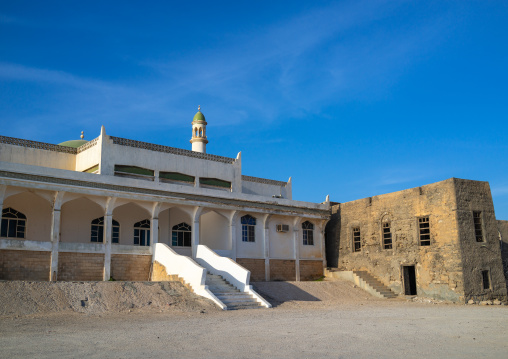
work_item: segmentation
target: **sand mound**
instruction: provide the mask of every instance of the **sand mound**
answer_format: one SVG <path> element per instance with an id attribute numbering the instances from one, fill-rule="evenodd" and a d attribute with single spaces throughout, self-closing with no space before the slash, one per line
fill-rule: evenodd
<path id="1" fill-rule="evenodd" d="M 77 312 L 95 315 L 105 313 L 115 313 L 129 311 L 151 311 L 155 312 L 166 311 L 205 311 L 219 310 L 213 303 L 192 293 L 179 282 L 55 282 L 5 281 L 0 281 L 0 316 L 5 316 Z"/>

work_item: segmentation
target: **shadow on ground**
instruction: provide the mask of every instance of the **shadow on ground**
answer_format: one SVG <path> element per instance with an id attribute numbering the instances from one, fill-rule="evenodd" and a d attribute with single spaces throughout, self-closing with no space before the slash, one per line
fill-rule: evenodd
<path id="1" fill-rule="evenodd" d="M 280 282 L 255 282 L 251 283 L 255 291 L 268 301 L 274 307 L 275 307 L 285 302 L 293 301 L 316 302 L 321 300 L 289 282 Z"/>

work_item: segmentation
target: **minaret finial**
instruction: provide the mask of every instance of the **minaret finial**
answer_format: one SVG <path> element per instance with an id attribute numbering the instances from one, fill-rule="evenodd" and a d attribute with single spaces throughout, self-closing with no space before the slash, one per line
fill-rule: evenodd
<path id="1" fill-rule="evenodd" d="M 84 137 L 84 131 L 81 131 L 81 136 L 80 137 L 83 141 Z"/>
<path id="2" fill-rule="evenodd" d="M 200 111 L 200 105 L 198 105 L 198 111 Z"/>

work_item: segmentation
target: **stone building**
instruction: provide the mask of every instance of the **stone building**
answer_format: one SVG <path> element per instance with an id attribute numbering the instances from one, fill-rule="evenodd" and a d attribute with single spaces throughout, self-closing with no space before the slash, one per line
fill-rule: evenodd
<path id="1" fill-rule="evenodd" d="M 199 109 L 192 121 L 192 151 L 111 136 L 102 127 L 100 136 L 90 141 L 80 140 L 67 141 L 58 145 L 0 136 L 0 206 L 2 210 L 0 245 L 0 279 L 49 280 L 149 280 L 155 244 L 163 244 L 169 248 L 169 253 L 197 260 L 198 246 L 206 246 L 221 257 L 231 259 L 250 271 L 251 280 L 307 280 L 321 277 L 325 266 L 324 227 L 329 215 L 329 201 L 320 204 L 293 200 L 291 179 L 286 182 L 242 175 L 241 152 L 234 159 L 206 153 L 207 135 L 205 118 Z"/>
<path id="2" fill-rule="evenodd" d="M 342 271 L 365 271 L 374 276 L 395 293 L 455 301 L 479 300 L 505 297 L 507 293 L 505 278 L 502 268 L 498 228 L 489 183 L 452 178 L 444 181 L 398 192 L 375 196 L 345 203 L 332 203 L 332 215 L 327 227 L 327 257 L 328 265 Z M 501 221 L 505 233 L 508 228 L 505 221 Z"/>

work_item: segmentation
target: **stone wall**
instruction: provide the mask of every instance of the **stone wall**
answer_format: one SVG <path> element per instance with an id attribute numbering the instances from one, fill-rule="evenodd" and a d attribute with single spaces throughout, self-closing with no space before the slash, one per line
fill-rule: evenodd
<path id="1" fill-rule="evenodd" d="M 239 258 L 235 261 L 240 265 L 245 268 L 251 272 L 250 281 L 256 282 L 257 281 L 265 281 L 265 259 Z"/>
<path id="2" fill-rule="evenodd" d="M 508 286 L 508 221 L 506 220 L 498 220 L 497 223 L 501 244 L 501 253 L 503 264 L 503 268 L 505 275 L 505 279 Z"/>
<path id="3" fill-rule="evenodd" d="M 455 210 L 455 195 L 453 179 L 444 181 L 420 187 L 345 203 L 333 206 L 332 224 L 333 230 L 327 237 L 329 248 L 333 248 L 334 241 L 338 247 L 338 268 L 342 270 L 367 270 L 397 293 L 404 293 L 401 265 L 414 265 L 416 272 L 417 295 L 427 297 L 456 301 L 462 300 L 464 289 L 460 247 L 458 241 L 458 231 Z M 418 217 L 428 216 L 430 224 L 430 246 L 419 246 Z M 389 222 L 392 235 L 392 249 L 383 249 L 382 222 Z M 360 228 L 361 250 L 357 252 L 353 251 L 353 234 L 351 230 L 356 227 Z"/>
<path id="4" fill-rule="evenodd" d="M 333 202 L 331 204 L 331 215 L 330 219 L 325 228 L 325 239 L 326 259 L 328 267 L 337 268 L 338 264 L 340 236 L 341 223 L 340 218 L 340 208 L 339 203 Z"/>
<path id="5" fill-rule="evenodd" d="M 270 259 L 270 281 L 296 281 L 296 273 L 295 260 L 290 260 Z"/>
<path id="6" fill-rule="evenodd" d="M 30 251 L 8 250 L 0 250 L 0 280 L 20 280 L 43 281 L 48 281 L 50 272 L 51 253 L 42 251 Z"/>
<path id="7" fill-rule="evenodd" d="M 323 276 L 323 261 L 317 260 L 300 260 L 300 281 L 309 281 L 318 279 Z"/>
<path id="8" fill-rule="evenodd" d="M 151 255 L 138 255 L 116 254 L 111 255 L 111 277 L 116 280 L 123 281 L 148 281 L 150 273 L 151 259 Z"/>
<path id="9" fill-rule="evenodd" d="M 60 252 L 58 260 L 58 274 L 57 279 L 60 281 L 101 281 L 103 278 L 104 258 L 104 254 L 86 253 L 78 253 Z"/>
<path id="10" fill-rule="evenodd" d="M 464 295 L 466 301 L 470 299 L 483 300 L 497 298 L 502 298 L 506 296 L 506 283 L 503 270 L 499 240 L 498 223 L 495 217 L 494 207 L 488 182 L 454 179 L 456 191 L 457 211 L 457 217 L 462 256 L 462 261 L 464 281 Z M 480 213 L 483 239 L 479 242 L 475 235 L 475 227 L 473 217 L 473 212 Z M 490 288 L 484 290 L 482 271 L 489 271 Z"/>

